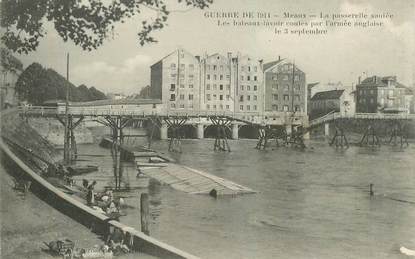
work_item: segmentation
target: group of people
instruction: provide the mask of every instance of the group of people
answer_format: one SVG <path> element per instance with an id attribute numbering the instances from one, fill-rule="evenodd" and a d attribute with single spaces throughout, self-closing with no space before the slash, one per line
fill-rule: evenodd
<path id="1" fill-rule="evenodd" d="M 107 190 L 101 193 L 95 193 L 95 186 L 97 182 L 95 181 L 89 184 L 88 180 L 83 180 L 83 186 L 87 191 L 87 195 L 86 199 L 88 205 L 108 215 L 112 215 L 115 213 L 119 213 L 120 211 L 120 207 L 124 202 L 123 198 L 119 198 L 117 202 L 114 198 L 113 191 L 111 190 Z"/>

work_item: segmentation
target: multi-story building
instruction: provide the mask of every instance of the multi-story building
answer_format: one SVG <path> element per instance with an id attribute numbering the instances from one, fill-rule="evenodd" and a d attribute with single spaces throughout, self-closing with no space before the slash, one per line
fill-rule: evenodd
<path id="1" fill-rule="evenodd" d="M 315 93 L 311 99 L 309 104 L 310 110 L 309 109 L 310 119 L 318 118 L 325 115 L 331 112 L 338 112 L 342 115 L 345 116 L 354 114 L 354 110 L 355 106 L 354 101 L 354 94 L 349 90 L 350 88 L 345 87 L 345 89 L 338 89 L 319 92 Z"/>
<path id="2" fill-rule="evenodd" d="M 231 53 L 228 53 L 227 57 L 219 54 L 207 55 L 204 56 L 200 63 L 201 67 L 201 90 L 202 94 L 201 98 L 201 110 L 218 111 L 234 111 L 234 103 L 235 93 L 233 85 L 234 80 L 233 78 L 233 69 Z"/>
<path id="3" fill-rule="evenodd" d="M 296 66 L 285 60 L 279 60 L 263 64 L 261 60 L 246 55 L 227 53 L 226 56 L 219 54 L 196 56 L 182 49 L 173 52 L 151 66 L 151 77 L 150 98 L 161 99 L 170 111 L 184 110 L 224 112 L 241 112 L 254 115 L 261 115 L 264 111 L 271 112 L 288 112 L 292 111 L 306 113 L 306 99 L 305 74 Z"/>
<path id="4" fill-rule="evenodd" d="M 266 63 L 263 66 L 264 80 L 265 100 L 264 105 L 265 111 L 294 112 L 299 112 L 306 113 L 307 111 L 306 102 L 306 88 L 305 84 L 306 80 L 305 73 L 292 63 L 289 62 L 283 59 L 278 59 L 278 60 Z"/>
<path id="5" fill-rule="evenodd" d="M 200 87 L 200 65 L 199 58 L 182 49 L 178 49 L 151 66 L 151 85 L 150 98 L 157 99 L 161 99 L 166 106 L 167 111 L 173 111 L 182 110 L 186 111 L 191 110 L 200 110 L 200 103 L 199 96 L 201 96 Z"/>
<path id="6" fill-rule="evenodd" d="M 10 53 L 7 49 L 1 48 L 1 62 L 0 69 L 1 73 L 0 86 L 0 105 L 1 109 L 17 105 L 18 103 L 18 97 L 15 90 L 16 83 L 21 73 L 22 73 L 23 67 L 22 63 Z"/>
<path id="7" fill-rule="evenodd" d="M 262 62 L 247 55 L 242 55 L 238 53 L 237 57 L 234 59 L 236 67 L 235 72 L 235 92 L 236 96 L 235 101 L 235 111 L 239 112 L 250 113 L 257 113 L 261 114 L 263 111 L 263 83 Z"/>
<path id="8" fill-rule="evenodd" d="M 373 76 L 365 79 L 356 86 L 356 112 L 361 113 L 393 112 L 402 112 L 409 113 L 411 102 L 413 95 L 408 89 L 407 87 L 398 82 L 396 76 L 378 77 L 380 76 Z"/>

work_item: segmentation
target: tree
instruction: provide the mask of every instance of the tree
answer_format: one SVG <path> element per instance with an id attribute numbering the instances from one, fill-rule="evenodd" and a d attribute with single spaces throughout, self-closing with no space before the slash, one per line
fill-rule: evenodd
<path id="1" fill-rule="evenodd" d="M 59 35 L 65 41 L 70 40 L 85 50 L 90 50 L 95 49 L 103 44 L 104 40 L 108 37 L 115 28 L 115 24 L 124 22 L 128 19 L 141 13 L 143 8 L 148 8 L 156 12 L 156 18 L 150 22 L 145 19 L 142 23 L 142 28 L 138 33 L 138 37 L 140 45 L 153 42 L 157 42 L 157 40 L 151 36 L 151 32 L 162 29 L 167 24 L 168 16 L 170 12 L 164 0 L 113 0 L 109 1 L 91 0 L 1 0 L 1 26 L 5 28 L 5 33 L 0 39 L 7 47 L 15 52 L 22 53 L 26 53 L 36 50 L 39 44 L 39 40 L 46 35 L 45 22 L 51 22 Z M 179 3 L 184 4 L 189 7 L 203 9 L 209 6 L 214 0 L 175 0 Z"/>
<path id="2" fill-rule="evenodd" d="M 63 100 L 66 96 L 66 89 L 69 88 L 70 92 L 70 101 L 88 101 L 106 99 L 105 94 L 92 87 L 88 89 L 86 85 L 80 85 L 78 88 L 68 81 L 61 75 L 52 69 L 44 69 L 39 63 L 33 63 L 25 69 L 16 83 L 16 91 L 20 100 L 25 100 L 34 105 L 42 105 L 44 101 L 54 99 Z"/>

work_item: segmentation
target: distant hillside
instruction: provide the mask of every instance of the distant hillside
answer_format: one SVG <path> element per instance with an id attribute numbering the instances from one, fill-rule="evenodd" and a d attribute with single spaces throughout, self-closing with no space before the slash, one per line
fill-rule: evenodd
<path id="1" fill-rule="evenodd" d="M 89 88 L 83 84 L 77 87 L 68 81 L 61 75 L 52 69 L 46 69 L 37 63 L 33 63 L 25 69 L 20 76 L 16 84 L 16 91 L 20 100 L 25 100 L 34 105 L 41 105 L 44 101 L 52 99 L 66 99 L 66 90 L 68 86 L 70 90 L 70 101 L 88 101 L 106 99 L 105 94 L 93 87 Z"/>

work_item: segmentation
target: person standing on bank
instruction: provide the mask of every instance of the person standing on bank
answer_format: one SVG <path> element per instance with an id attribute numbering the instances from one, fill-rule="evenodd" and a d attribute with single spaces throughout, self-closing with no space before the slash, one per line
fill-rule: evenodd
<path id="1" fill-rule="evenodd" d="M 89 205 L 93 205 L 95 203 L 94 190 L 94 186 L 95 186 L 97 182 L 95 181 L 94 181 L 88 186 L 87 203 Z"/>

